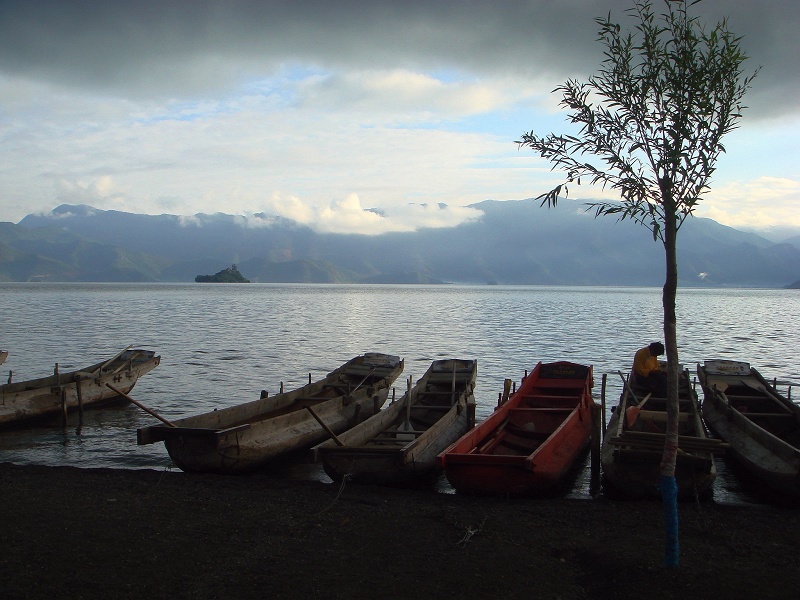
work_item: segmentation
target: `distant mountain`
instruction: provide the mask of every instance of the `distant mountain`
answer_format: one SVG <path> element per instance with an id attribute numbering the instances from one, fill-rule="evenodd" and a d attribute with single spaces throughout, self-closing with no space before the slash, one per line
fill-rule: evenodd
<path id="1" fill-rule="evenodd" d="M 792 245 L 797 248 L 800 249 L 800 235 L 795 235 L 784 240 L 784 244 L 785 243 Z"/>
<path id="2" fill-rule="evenodd" d="M 484 201 L 472 206 L 484 213 L 480 219 L 456 227 L 372 236 L 317 233 L 294 222 L 263 214 L 250 218 L 221 214 L 181 217 L 173 215 L 144 215 L 98 210 L 88 206 L 61 205 L 46 215 L 28 215 L 17 225 L 7 223 L 0 227 L 0 279 L 23 281 L 38 278 L 38 271 L 47 272 L 49 280 L 193 281 L 197 273 L 212 273 L 234 262 L 252 282 L 419 283 L 453 282 L 487 284 L 609 285 L 662 286 L 665 268 L 663 248 L 646 229 L 633 223 L 606 217 L 596 219 L 575 201 L 561 201 L 556 209 L 541 208 L 537 200 L 516 201 Z M 680 285 L 693 286 L 782 287 L 800 276 L 800 248 L 790 243 L 775 243 L 757 235 L 727 227 L 708 219 L 687 219 L 678 237 Z"/>
<path id="3" fill-rule="evenodd" d="M 31 229 L 9 223 L 0 223 L 0 281 L 159 281 L 163 271 L 171 264 L 171 260 L 95 241 L 68 232 L 54 225 Z"/>

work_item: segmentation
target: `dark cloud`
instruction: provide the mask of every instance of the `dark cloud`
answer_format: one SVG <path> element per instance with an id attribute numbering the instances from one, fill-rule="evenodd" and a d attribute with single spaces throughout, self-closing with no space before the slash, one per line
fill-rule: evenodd
<path id="1" fill-rule="evenodd" d="M 177 96 L 217 90 L 246 77 L 266 75 L 281 65 L 294 62 L 362 68 L 404 67 L 431 70 L 454 69 L 478 75 L 546 76 L 560 82 L 568 77 L 584 77 L 596 69 L 601 58 L 594 19 L 611 11 L 616 21 L 632 23 L 622 13 L 631 6 L 630 0 L 505 0 L 498 2 L 457 0 L 376 2 L 344 0 L 230 1 L 157 1 L 17 0 L 0 2 L 0 73 L 126 96 Z M 707 0 L 689 9 L 703 14 L 710 23 L 728 15 L 732 29 L 745 37 L 743 46 L 752 57 L 752 67 L 764 66 L 750 99 L 754 109 L 781 112 L 796 109 L 795 97 L 800 89 L 797 32 L 800 25 L 800 3 L 795 0 Z"/>

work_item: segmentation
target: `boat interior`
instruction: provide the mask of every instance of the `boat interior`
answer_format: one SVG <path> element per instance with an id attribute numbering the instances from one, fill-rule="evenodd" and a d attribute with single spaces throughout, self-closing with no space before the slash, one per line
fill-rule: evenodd
<path id="1" fill-rule="evenodd" d="M 540 379 L 528 390 L 524 386 L 516 393 L 520 396 L 514 398 L 515 406 L 508 408 L 506 420 L 469 453 L 526 456 L 531 454 L 564 423 L 565 419 L 576 409 L 581 401 L 585 386 L 585 379 Z"/>

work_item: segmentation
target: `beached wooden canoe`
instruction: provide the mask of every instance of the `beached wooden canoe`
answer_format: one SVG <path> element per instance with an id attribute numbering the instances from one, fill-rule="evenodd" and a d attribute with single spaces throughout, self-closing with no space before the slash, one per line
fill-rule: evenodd
<path id="1" fill-rule="evenodd" d="M 601 451 L 603 478 L 607 491 L 632 498 L 659 498 L 658 482 L 665 437 L 667 414 L 667 398 L 650 395 L 644 389 L 630 388 L 626 382 L 618 407 L 614 408 L 606 430 Z M 690 383 L 688 371 L 681 368 L 679 388 L 679 446 L 675 473 L 679 499 L 707 498 L 711 496 L 713 483 L 716 477 L 714 454 L 724 452 L 725 445 L 719 440 L 708 437 L 701 419 L 698 397 Z"/>
<path id="2" fill-rule="evenodd" d="M 517 495 L 540 494 L 556 490 L 589 444 L 592 427 L 592 400 L 593 367 L 567 362 L 537 363 L 533 371 L 523 379 L 518 389 L 509 395 L 503 394 L 500 404 L 488 418 L 463 436 L 439 455 L 438 459 L 450 484 L 459 492 L 486 494 Z"/>
<path id="3" fill-rule="evenodd" d="M 86 408 L 94 407 L 110 402 L 119 401 L 121 397 L 106 384 L 112 385 L 123 393 L 130 392 L 139 378 L 159 365 L 161 359 L 153 351 L 140 349 L 126 349 L 110 359 L 75 371 L 59 372 L 57 363 L 53 375 L 37 379 L 10 383 L 0 386 L 0 425 L 16 424 L 34 419 Z"/>
<path id="4" fill-rule="evenodd" d="M 800 497 L 800 407 L 781 394 L 763 378 L 757 370 L 745 362 L 722 360 L 713 360 L 697 366 L 697 373 L 704 395 L 702 411 L 706 424 L 713 432 L 730 445 L 728 452 L 730 456 L 771 488 L 795 497 Z"/>
<path id="5" fill-rule="evenodd" d="M 146 427 L 138 430 L 137 439 L 139 445 L 163 441 L 172 460 L 181 470 L 196 472 L 236 473 L 251 471 L 291 452 L 305 450 L 335 434 L 341 433 L 378 412 L 387 399 L 391 385 L 402 371 L 404 364 L 399 357 L 376 353 L 369 353 L 352 359 L 320 380 L 291 391 L 261 398 L 254 401 L 172 421 L 172 425 Z"/>
<path id="6" fill-rule="evenodd" d="M 334 439 L 330 439 L 312 448 L 315 462 L 322 461 L 325 471 L 332 479 L 384 485 L 408 485 L 425 481 L 440 474 L 437 455 L 474 425 L 475 413 L 474 389 L 477 373 L 477 360 L 446 359 L 434 361 L 419 381 L 398 400 L 382 411 Z"/>

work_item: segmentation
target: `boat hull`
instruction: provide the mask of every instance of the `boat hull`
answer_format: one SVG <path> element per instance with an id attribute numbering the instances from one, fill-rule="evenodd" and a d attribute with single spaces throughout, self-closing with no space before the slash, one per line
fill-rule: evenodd
<path id="1" fill-rule="evenodd" d="M 459 492 L 473 494 L 512 495 L 542 495 L 558 490 L 566 480 L 568 474 L 587 448 L 591 437 L 593 400 L 591 395 L 592 367 L 566 362 L 539 364 L 522 382 L 520 388 L 498 406 L 490 417 L 460 438 L 438 457 L 449 483 Z"/>
<path id="2" fill-rule="evenodd" d="M 371 354 L 353 359 L 321 380 L 289 392 L 183 419 L 173 421 L 173 426 L 155 426 L 138 429 L 137 440 L 140 445 L 162 441 L 175 465 L 184 471 L 234 474 L 250 472 L 290 453 L 305 450 L 335 434 L 343 432 L 377 412 L 386 401 L 391 384 L 403 369 L 403 361 L 387 355 Z"/>
<path id="3" fill-rule="evenodd" d="M 127 349 L 110 360 L 92 365 L 80 370 L 56 374 L 44 378 L 0 385 L 0 426 L 14 425 L 69 412 L 86 409 L 121 400 L 121 396 L 107 385 L 111 385 L 125 395 L 131 391 L 140 377 L 148 373 L 160 364 L 160 356 L 149 350 Z"/>
<path id="4" fill-rule="evenodd" d="M 735 363 L 743 366 L 737 371 L 716 367 L 733 361 L 707 361 L 705 366 L 698 365 L 697 371 L 704 395 L 702 407 L 703 417 L 710 430 L 729 444 L 728 455 L 761 481 L 778 492 L 800 499 L 800 408 L 769 385 L 757 370 L 752 368 L 746 363 Z"/>
<path id="5" fill-rule="evenodd" d="M 666 418 L 666 398 L 651 397 L 646 400 L 634 422 L 630 424 L 626 422 L 625 414 L 630 405 L 630 389 L 626 386 L 619 405 L 614 410 L 607 426 L 601 451 L 601 462 L 605 487 L 608 493 L 634 499 L 660 498 L 658 484 L 665 437 Z M 679 410 L 679 448 L 676 464 L 675 477 L 678 489 L 678 498 L 682 500 L 710 498 L 716 475 L 714 453 L 723 451 L 719 441 L 708 437 L 701 421 L 697 396 L 690 384 L 687 371 L 681 371 Z M 647 395 L 639 389 L 635 393 L 641 401 Z"/>
<path id="6" fill-rule="evenodd" d="M 437 455 L 474 425 L 475 406 L 474 389 L 477 373 L 477 360 L 448 359 L 435 361 L 413 389 L 381 412 L 343 434 L 338 446 L 334 440 L 329 440 L 313 448 L 313 460 L 321 461 L 327 474 L 336 481 L 344 480 L 360 483 L 393 486 L 409 486 L 425 484 L 441 474 Z M 407 407 L 410 393 L 411 405 Z"/>

